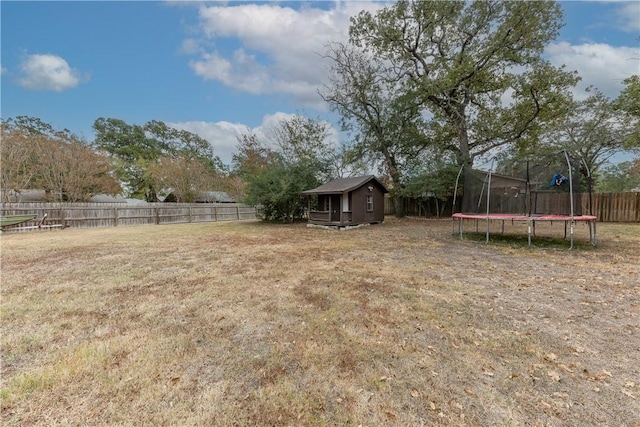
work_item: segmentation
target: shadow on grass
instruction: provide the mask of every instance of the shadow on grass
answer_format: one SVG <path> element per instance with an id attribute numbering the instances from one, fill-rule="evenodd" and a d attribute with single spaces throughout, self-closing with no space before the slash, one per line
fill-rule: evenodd
<path id="1" fill-rule="evenodd" d="M 489 234 L 489 244 L 504 246 L 515 248 L 522 248 L 529 249 L 528 237 L 526 235 L 506 234 L 496 234 Z M 570 249 L 570 238 L 563 238 L 544 236 L 531 236 L 531 248 Z M 462 234 L 463 240 L 472 241 L 482 243 L 486 243 L 486 233 L 482 232 L 466 232 Z M 573 249 L 578 250 L 594 250 L 598 247 L 592 245 L 587 241 L 578 240 L 574 239 Z M 459 233 L 452 236 L 457 239 L 461 239 Z"/>

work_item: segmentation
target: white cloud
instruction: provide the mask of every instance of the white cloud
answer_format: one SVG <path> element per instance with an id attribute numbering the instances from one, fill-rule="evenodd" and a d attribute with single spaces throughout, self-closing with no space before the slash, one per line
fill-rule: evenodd
<path id="1" fill-rule="evenodd" d="M 195 55 L 189 64 L 196 74 L 206 80 L 218 82 L 228 87 L 251 94 L 284 94 L 293 96 L 300 106 L 326 111 L 327 104 L 320 99 L 317 90 L 327 78 L 327 64 L 321 57 L 330 41 L 346 41 L 351 17 L 365 9 L 373 11 L 384 6 L 382 2 L 339 1 L 317 8 L 310 5 L 295 9 L 286 3 L 240 4 L 228 3 L 199 6 L 200 33 L 185 41 L 182 49 Z M 575 45 L 564 43 L 553 43 L 546 49 L 546 56 L 555 66 L 565 65 L 568 70 L 577 70 L 583 79 L 575 93 L 584 96 L 584 87 L 593 85 L 611 97 L 616 97 L 622 87 L 621 80 L 638 71 L 640 53 L 637 48 L 594 43 Z M 639 3 L 619 3 L 619 17 L 627 20 L 617 26 L 630 30 L 637 29 Z"/>
<path id="2" fill-rule="evenodd" d="M 319 98 L 317 90 L 326 80 L 328 64 L 321 57 L 330 41 L 344 41 L 348 38 L 349 18 L 364 9 L 373 11 L 384 6 L 381 2 L 342 1 L 323 8 L 304 6 L 299 9 L 288 7 L 286 3 L 244 4 L 235 5 L 217 4 L 199 7 L 201 38 L 196 47 L 195 38 L 186 42 L 190 49 L 199 55 L 188 63 L 197 75 L 243 92 L 254 94 L 285 94 L 293 96 L 300 105 L 318 110 L 325 110 L 328 105 Z M 618 95 L 623 79 L 634 73 L 638 73 L 638 61 L 631 60 L 640 56 L 637 48 L 612 46 L 607 44 L 587 43 L 580 45 L 572 45 L 565 43 L 555 43 L 547 48 L 547 56 L 555 66 L 565 64 L 569 70 L 577 69 L 583 80 L 578 89 L 581 94 L 586 86 L 593 85 L 612 98 Z M 640 2 L 619 3 L 617 11 L 619 19 L 618 28 L 637 32 L 639 25 Z M 206 43 L 213 47 L 205 48 Z"/>
<path id="3" fill-rule="evenodd" d="M 621 30 L 632 33 L 636 33 L 640 31 L 640 3 L 633 1 L 620 3 L 616 11 L 617 21 L 618 26 Z"/>
<path id="4" fill-rule="evenodd" d="M 185 130 L 193 133 L 207 140 L 213 148 L 215 155 L 219 156 L 223 163 L 230 164 L 232 158 L 232 154 L 236 151 L 237 139 L 241 134 L 247 133 L 250 129 L 245 125 L 223 121 L 217 122 L 195 121 L 188 121 L 184 122 L 173 123 L 167 122 L 168 126 L 181 130 Z"/>
<path id="5" fill-rule="evenodd" d="M 327 68 L 322 57 L 328 42 L 346 40 L 349 26 L 349 18 L 364 9 L 372 10 L 382 7 L 382 3 L 366 2 L 337 2 L 331 4 L 331 8 L 323 9 L 305 6 L 298 10 L 279 4 L 254 4 L 201 6 L 199 13 L 203 38 L 214 42 L 217 48 L 201 54 L 199 58 L 192 60 L 189 64 L 196 74 L 207 80 L 214 80 L 233 88 L 253 94 L 268 94 L 281 93 L 293 95 L 299 103 L 305 106 L 325 109 L 326 105 L 318 96 L 317 89 L 325 79 Z M 225 42 L 234 39 L 240 42 L 230 51 L 224 52 Z"/>
<path id="6" fill-rule="evenodd" d="M 193 133 L 209 141 L 214 151 L 214 154 L 220 157 L 224 164 L 231 164 L 232 156 L 237 151 L 238 137 L 244 134 L 254 133 L 260 141 L 268 142 L 271 131 L 281 120 L 291 118 L 293 114 L 278 112 L 274 114 L 269 114 L 264 116 L 261 124 L 255 128 L 251 128 L 243 124 L 236 123 L 232 123 L 225 121 L 214 122 L 198 121 L 191 121 L 172 123 L 166 122 L 168 126 L 181 130 L 185 130 Z"/>
<path id="7" fill-rule="evenodd" d="M 195 54 L 200 52 L 201 50 L 198 40 L 190 38 L 183 40 L 183 41 L 179 50 L 180 53 L 187 54 Z"/>
<path id="8" fill-rule="evenodd" d="M 591 85 L 597 88 L 611 98 L 617 97 L 622 87 L 622 80 L 633 74 L 638 74 L 640 50 L 636 48 L 622 46 L 616 47 L 606 44 L 599 44 L 593 43 L 578 45 L 572 45 L 566 42 L 550 44 L 545 53 L 549 60 L 556 66 L 565 65 L 568 70 L 577 70 L 582 79 L 578 87 L 577 97 L 585 97 L 584 88 Z"/>
<path id="9" fill-rule="evenodd" d="M 20 65 L 20 69 L 21 75 L 18 81 L 20 85 L 28 89 L 41 90 L 50 90 L 60 92 L 75 87 L 82 82 L 83 78 L 79 72 L 71 68 L 66 60 L 56 55 L 48 54 L 34 54 L 26 57 Z"/>
<path id="10" fill-rule="evenodd" d="M 272 130 L 283 120 L 291 119 L 295 114 L 280 112 L 272 114 L 268 114 L 264 116 L 260 125 L 251 129 L 246 125 L 224 121 L 217 122 L 195 121 L 172 123 L 166 122 L 168 126 L 181 130 L 185 130 L 193 133 L 209 141 L 214 151 L 215 155 L 219 156 L 224 163 L 229 165 L 232 159 L 232 155 L 237 152 L 238 137 L 243 134 L 254 133 L 260 141 L 270 145 Z M 338 132 L 333 126 L 330 130 L 328 137 L 334 144 L 338 144 Z"/>
<path id="11" fill-rule="evenodd" d="M 206 80 L 216 80 L 228 86 L 253 94 L 260 94 L 265 92 L 264 88 L 268 85 L 270 79 L 268 71 L 265 67 L 255 60 L 254 56 L 247 54 L 243 49 L 238 49 L 233 54 L 232 58 L 228 59 L 225 58 L 217 52 L 202 54 L 202 60 L 198 61 L 192 61 L 189 63 L 197 75 L 201 76 Z"/>

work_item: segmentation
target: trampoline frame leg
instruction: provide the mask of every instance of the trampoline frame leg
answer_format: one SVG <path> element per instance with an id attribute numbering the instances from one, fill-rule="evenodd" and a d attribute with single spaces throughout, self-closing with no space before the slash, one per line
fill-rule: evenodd
<path id="1" fill-rule="evenodd" d="M 574 248 L 574 230 L 575 222 L 572 218 L 570 221 L 570 250 Z M 566 225 L 565 226 L 566 228 Z"/>

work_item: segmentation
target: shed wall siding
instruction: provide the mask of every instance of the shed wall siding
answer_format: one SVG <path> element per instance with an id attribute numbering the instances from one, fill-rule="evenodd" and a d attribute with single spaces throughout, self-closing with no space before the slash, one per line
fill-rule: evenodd
<path id="1" fill-rule="evenodd" d="M 380 188 L 375 184 L 372 193 L 368 189 L 369 183 L 352 192 L 352 201 L 353 223 L 363 223 L 382 222 L 384 218 L 384 194 Z M 370 193 L 374 196 L 373 205 L 373 212 L 367 212 L 367 197 Z"/>
<path id="2" fill-rule="evenodd" d="M 365 214 L 366 208 L 366 194 L 363 190 L 363 187 L 360 187 L 352 192 L 352 204 L 353 202 L 352 211 L 352 215 L 353 222 L 357 224 L 364 223 L 366 220 Z"/>
<path id="3" fill-rule="evenodd" d="M 317 194 L 317 211 L 310 208 L 309 218 L 309 222 L 318 224 L 329 223 L 342 226 L 382 222 L 384 219 L 384 197 L 386 190 L 373 176 L 371 179 L 360 184 L 360 186 L 350 191 L 346 189 L 335 188 L 335 192 L 330 192 L 322 187 L 332 187 L 326 184 L 319 187 L 320 191 L 328 191 L 323 194 Z M 373 211 L 367 212 L 367 196 L 373 196 Z M 304 193 L 309 197 L 313 197 L 315 190 L 310 190 Z M 329 199 L 330 201 L 331 212 L 327 212 Z M 311 200 L 308 205 L 311 206 Z"/>
<path id="4" fill-rule="evenodd" d="M 374 190 L 374 222 L 382 222 L 384 219 L 384 194 L 377 186 Z"/>

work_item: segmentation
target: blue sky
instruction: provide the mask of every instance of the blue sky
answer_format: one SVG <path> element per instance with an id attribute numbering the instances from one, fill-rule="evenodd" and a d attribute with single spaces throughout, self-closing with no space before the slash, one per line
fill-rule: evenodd
<path id="1" fill-rule="evenodd" d="M 326 120 L 335 125 L 337 120 L 316 93 L 326 78 L 326 67 L 319 55 L 329 40 L 346 40 L 350 16 L 365 8 L 373 11 L 383 3 L 362 1 L 318 2 L 165 2 L 143 1 L 113 2 L 78 1 L 60 2 L 3 1 L 1 5 L 1 117 L 6 118 L 22 115 L 37 117 L 59 129 L 66 128 L 90 141 L 93 137 L 91 126 L 98 117 L 119 118 L 131 124 L 143 124 L 150 120 L 162 120 L 171 125 L 197 133 L 209 140 L 217 154 L 228 164 L 240 132 L 263 133 L 282 117 L 297 113 Z M 594 85 L 611 97 L 616 97 L 621 88 L 621 80 L 640 71 L 640 2 L 590 2 L 560 2 L 565 12 L 565 26 L 559 38 L 544 53 L 551 62 L 579 72 L 584 80 L 577 90 L 580 97 L 585 85 Z"/>

